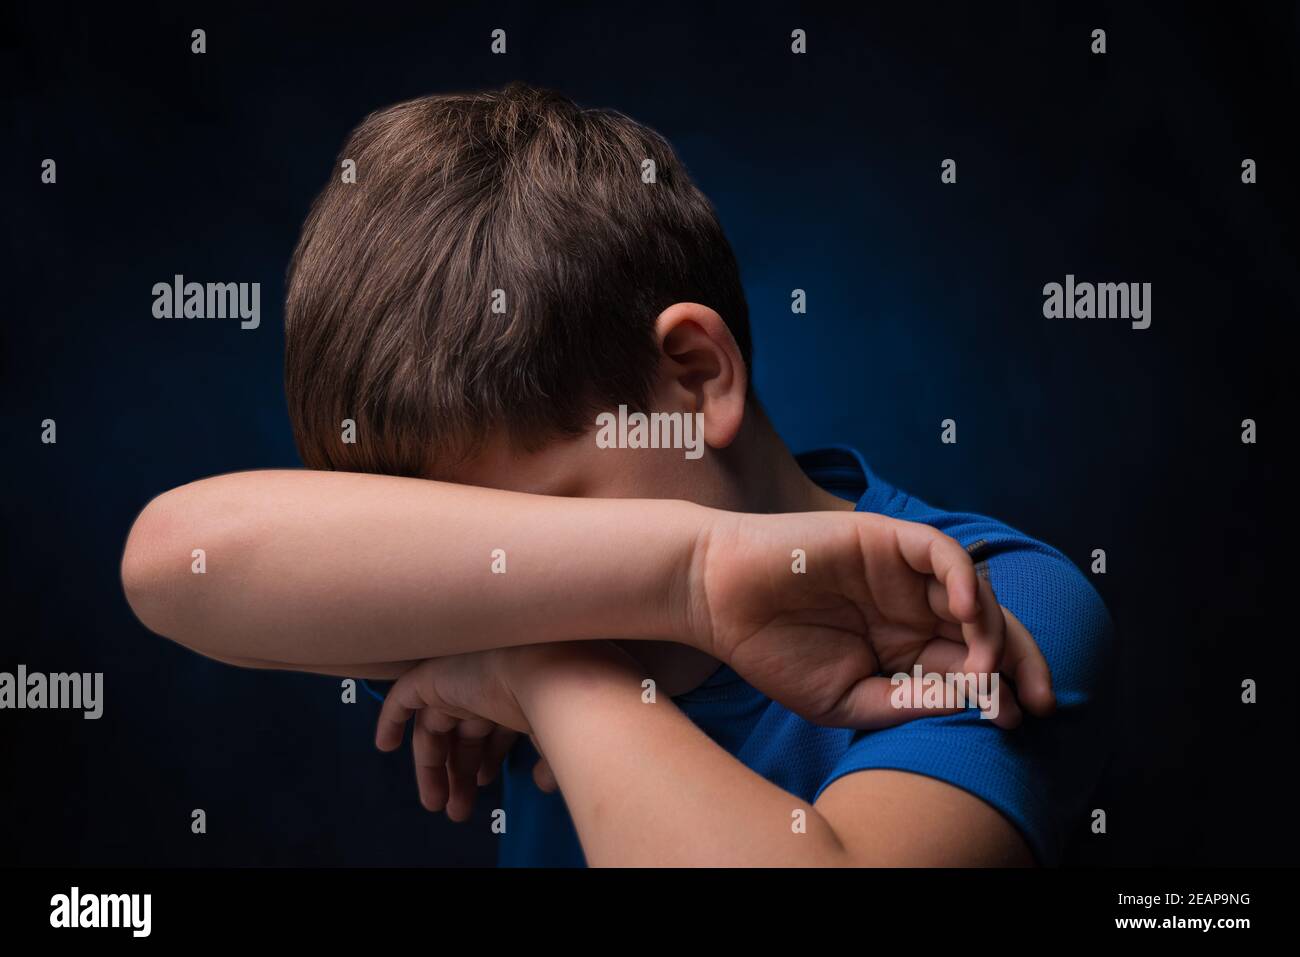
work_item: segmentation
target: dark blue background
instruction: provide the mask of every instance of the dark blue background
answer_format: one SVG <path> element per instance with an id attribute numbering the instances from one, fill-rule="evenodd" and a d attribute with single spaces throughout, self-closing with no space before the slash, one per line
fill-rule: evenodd
<path id="1" fill-rule="evenodd" d="M 281 386 L 283 273 L 301 222 L 348 132 L 368 111 L 424 93 L 498 86 L 513 78 L 556 87 L 585 105 L 616 107 L 667 135 L 718 209 L 740 259 L 755 326 L 757 388 L 792 447 L 855 443 L 884 476 L 935 504 L 990 513 L 1058 546 L 1086 569 L 1092 548 L 1106 548 L 1110 573 L 1096 579 L 1122 634 L 1123 734 L 1096 805 L 1109 811 L 1108 835 L 1079 834 L 1072 861 L 1130 864 L 1287 862 L 1295 853 L 1288 755 L 1294 756 L 1294 558 L 1283 554 L 1277 451 L 1291 440 L 1279 404 L 1292 395 L 1290 331 L 1297 316 L 1296 232 L 1297 17 L 1294 6 L 1259 4 L 1200 11 L 1116 2 L 1060 10 L 1042 3 L 866 9 L 802 4 L 569 6 L 425 4 L 406 10 L 379 3 L 283 10 L 167 5 L 86 14 L 60 3 L 30 3 L 4 12 L 3 38 L 5 621 L 0 670 L 105 671 L 106 716 L 95 723 L 67 713 L 0 712 L 0 860 L 23 863 L 158 864 L 470 863 L 492 860 L 486 813 L 460 828 L 419 810 L 408 759 L 372 750 L 372 703 L 342 706 L 336 679 L 228 669 L 148 634 L 132 617 L 119 589 L 117 565 L 129 524 L 152 495 L 206 474 L 296 463 Z M 1082 280 L 1152 282 L 1153 327 L 1140 333 L 1123 322 L 1044 320 L 1041 287 L 1070 271 Z M 180 273 L 197 280 L 261 282 L 263 325 L 153 319 L 151 285 Z M 1260 445 L 1238 441 L 1243 417 L 1260 420 Z M 508 29 L 509 55 L 489 55 L 492 28 Z M 1239 704 L 1242 678 L 1259 680 L 1260 704 Z M 790 55 L 791 28 L 808 30 L 810 54 Z M 939 444 L 939 421 L 957 419 L 959 444 Z M 808 290 L 809 314 L 790 314 L 790 289 Z M 958 185 L 940 185 L 939 162 L 958 160 Z M 1109 53 L 1089 53 L 1092 28 L 1108 29 Z M 1259 184 L 1240 183 L 1241 158 L 1259 162 Z M 58 185 L 38 181 L 43 158 L 58 160 Z M 193 807 L 207 809 L 208 835 L 189 832 Z M 58 445 L 38 441 L 45 417 L 58 420 Z M 207 55 L 189 53 L 194 27 L 207 29 Z"/>

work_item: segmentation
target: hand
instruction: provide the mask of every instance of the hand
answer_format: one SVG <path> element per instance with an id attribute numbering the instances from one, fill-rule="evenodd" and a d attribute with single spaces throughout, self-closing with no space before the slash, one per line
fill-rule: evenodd
<path id="1" fill-rule="evenodd" d="M 930 526 L 867 513 L 811 512 L 773 515 L 722 513 L 705 529 L 693 559 L 689 586 L 692 630 L 700 647 L 730 666 L 756 688 L 814 724 L 877 729 L 918 716 L 891 706 L 889 678 L 879 674 L 908 671 L 931 647 L 944 662 L 963 673 L 1000 673 L 1013 680 L 1021 703 L 1034 714 L 1049 714 L 1054 704 L 1046 661 L 1024 626 L 998 604 L 989 581 L 979 578 L 969 554 L 954 540 Z M 966 655 L 955 663 L 951 650 L 930 644 L 936 640 L 964 645 Z M 806 572 L 794 571 L 796 548 L 806 556 Z M 1010 721 L 1020 716 L 1015 708 L 1006 710 Z"/>
<path id="2" fill-rule="evenodd" d="M 527 722 L 503 678 L 502 667 L 508 649 L 430 659 L 408 670 L 388 692 L 378 719 L 375 742 L 380 749 L 388 752 L 400 746 L 406 722 L 413 716 L 412 747 L 421 804 L 434 813 L 445 809 L 450 819 L 460 822 L 469 819 L 477 787 L 491 782 L 519 732 L 527 732 Z"/>
<path id="3" fill-rule="evenodd" d="M 515 692 L 521 680 L 537 678 L 556 664 L 570 665 L 610 651 L 601 643 L 591 642 L 573 646 L 547 645 L 492 650 L 427 660 L 405 672 L 388 691 L 377 722 L 376 746 L 387 752 L 400 746 L 407 721 L 414 717 L 412 747 L 421 804 L 432 813 L 445 810 L 449 818 L 457 822 L 469 820 L 477 788 L 492 782 L 519 733 L 531 733 Z M 535 784 L 545 792 L 556 791 L 557 783 L 543 755 L 532 771 Z M 542 752 L 535 738 L 533 742 L 540 756 Z"/>

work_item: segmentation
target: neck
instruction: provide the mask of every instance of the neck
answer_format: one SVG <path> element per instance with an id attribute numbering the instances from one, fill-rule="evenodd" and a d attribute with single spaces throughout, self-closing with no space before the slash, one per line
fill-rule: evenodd
<path id="1" fill-rule="evenodd" d="M 727 510 L 766 514 L 807 511 L 852 510 L 855 505 L 821 488 L 806 475 L 756 400 L 751 400 L 749 411 L 735 441 L 727 448 L 715 454 L 716 480 L 708 497 L 713 500 L 699 503 Z"/>

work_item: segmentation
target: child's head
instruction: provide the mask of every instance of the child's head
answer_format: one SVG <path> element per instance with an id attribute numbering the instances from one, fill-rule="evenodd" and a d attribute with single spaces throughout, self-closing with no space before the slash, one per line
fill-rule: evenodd
<path id="1" fill-rule="evenodd" d="M 286 392 L 298 449 L 309 467 L 504 483 L 463 472 L 475 462 L 508 462 L 595 432 L 598 413 L 609 410 L 705 411 L 714 397 L 714 419 L 705 423 L 710 446 L 727 445 L 743 417 L 751 350 L 747 308 L 735 258 L 713 209 L 663 138 L 619 113 L 581 108 L 555 93 L 514 84 L 499 92 L 427 96 L 371 114 L 348 138 L 333 176 L 310 211 L 290 268 L 286 309 Z M 345 419 L 356 422 L 355 443 L 342 440 Z"/>

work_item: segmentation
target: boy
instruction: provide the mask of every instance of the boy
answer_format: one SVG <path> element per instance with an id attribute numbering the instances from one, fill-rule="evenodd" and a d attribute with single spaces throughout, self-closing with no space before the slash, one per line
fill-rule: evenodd
<path id="1" fill-rule="evenodd" d="M 476 788 L 505 761 L 504 864 L 998 865 L 1056 861 L 1064 831 L 1076 824 L 1104 753 L 1103 673 L 1112 627 L 1098 596 L 1064 556 L 991 519 L 933 509 L 878 479 L 852 449 L 790 456 L 751 392 L 748 315 L 736 262 L 714 212 L 662 138 L 619 114 L 581 109 L 558 95 L 514 84 L 499 93 L 426 97 L 373 114 L 351 135 L 340 157 L 356 162 L 356 183 L 329 182 L 310 212 L 291 266 L 286 308 L 286 393 L 304 470 L 229 474 L 175 489 L 150 503 L 133 528 L 123 561 L 124 588 L 137 615 L 150 629 L 231 664 L 396 680 L 380 715 L 377 744 L 396 748 L 410 716 L 419 792 L 424 806 L 466 820 Z M 899 696 L 911 671 L 1010 679 L 971 707 Z M 207 574 L 189 573 L 192 549 L 206 549 Z"/>

